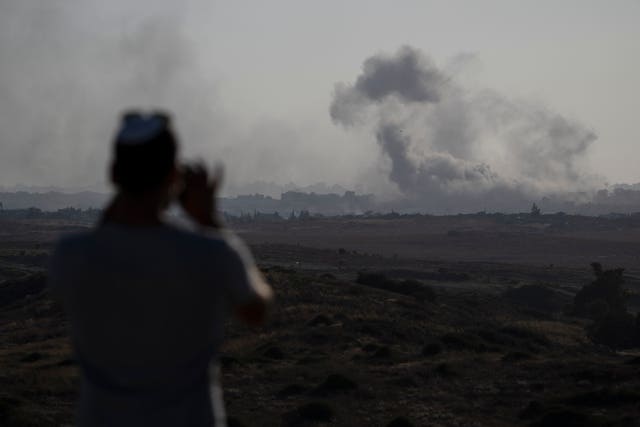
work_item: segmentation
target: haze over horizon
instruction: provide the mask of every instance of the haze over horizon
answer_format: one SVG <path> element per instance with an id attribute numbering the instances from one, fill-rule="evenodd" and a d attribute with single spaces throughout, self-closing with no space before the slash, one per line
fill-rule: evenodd
<path id="1" fill-rule="evenodd" d="M 602 188 L 605 183 L 640 182 L 635 157 L 640 131 L 634 120 L 640 104 L 639 2 L 630 0 L 607 4 L 600 2 L 531 2 L 516 5 L 507 1 L 446 3 L 442 2 L 326 2 L 309 4 L 293 1 L 220 3 L 192 0 L 180 3 L 165 1 L 107 2 L 71 0 L 60 4 L 7 0 L 0 3 L 0 145 L 0 184 L 5 187 L 17 185 L 104 189 L 111 136 L 120 112 L 127 107 L 159 107 L 173 111 L 186 156 L 224 161 L 229 190 L 258 182 L 306 186 L 320 182 L 384 196 L 425 193 L 434 171 L 456 177 L 455 187 L 473 188 L 467 192 L 483 195 L 466 183 L 473 181 L 522 194 Z M 369 115 L 372 108 L 386 119 L 353 126 L 346 117 L 334 115 L 340 87 L 355 87 L 372 60 L 402 56 L 402 49 L 408 49 L 428 65 L 418 72 L 433 70 L 446 88 L 445 103 L 434 103 L 428 92 L 368 91 L 351 92 Z M 389 117 L 413 129 L 408 143 L 389 124 Z M 562 129 L 542 124 L 543 136 L 521 131 L 540 125 L 539 121 L 563 123 Z M 392 147 L 410 146 L 410 154 L 394 160 Z M 398 161 L 411 165 L 414 175 L 399 174 Z M 538 159 L 534 171 L 524 171 L 530 158 Z M 519 111 L 518 119 L 505 119 L 505 111 Z M 504 135 L 515 128 L 521 133 Z"/>

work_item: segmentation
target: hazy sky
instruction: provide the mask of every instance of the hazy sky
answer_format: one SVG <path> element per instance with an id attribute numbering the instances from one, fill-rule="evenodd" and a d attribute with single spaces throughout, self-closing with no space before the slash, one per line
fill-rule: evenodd
<path id="1" fill-rule="evenodd" d="M 385 184 L 384 165 L 375 138 L 365 131 L 348 131 L 332 122 L 329 112 L 336 82 L 351 83 L 359 76 L 365 59 L 380 53 L 392 54 L 407 44 L 431 58 L 438 67 L 454 76 L 464 88 L 492 89 L 513 100 L 525 100 L 577 122 L 597 135 L 585 156 L 591 173 L 602 175 L 607 182 L 640 182 L 637 154 L 640 141 L 640 1 L 370 1 L 198 1 L 0 0 L 0 185 L 26 184 L 31 185 L 90 186 L 102 183 L 117 112 L 128 106 L 158 105 L 174 111 L 187 154 L 226 162 L 231 186 L 257 180 L 306 184 L 322 181 L 369 191 Z"/>

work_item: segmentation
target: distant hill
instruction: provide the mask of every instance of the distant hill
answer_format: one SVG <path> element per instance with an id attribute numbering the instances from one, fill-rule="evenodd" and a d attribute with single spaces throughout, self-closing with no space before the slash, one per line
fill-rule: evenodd
<path id="1" fill-rule="evenodd" d="M 321 194 L 289 191 L 281 194 L 281 198 L 274 198 L 260 194 L 223 197 L 219 200 L 220 208 L 231 215 L 239 215 L 243 213 L 264 212 L 272 213 L 277 212 L 283 215 L 288 215 L 293 211 L 307 211 L 311 213 L 331 215 L 350 213 L 359 213 L 371 210 L 375 207 L 373 196 L 369 195 L 358 195 L 351 191 L 347 191 L 342 194 Z M 0 207 L 7 210 L 35 208 L 45 211 L 54 211 L 70 207 L 78 209 L 102 208 L 109 198 L 109 194 L 90 191 L 71 193 L 57 191 L 37 192 L 16 191 L 18 192 L 0 192 Z"/>
<path id="2" fill-rule="evenodd" d="M 490 213 L 499 212 L 508 213 L 528 212 L 534 202 L 545 213 L 560 212 L 592 216 L 604 215 L 612 213 L 629 214 L 640 212 L 640 192 L 638 185 L 618 186 L 607 189 L 603 189 L 594 193 L 571 193 L 543 197 L 538 200 L 522 200 L 516 205 L 492 205 L 487 202 L 481 206 L 471 200 L 468 204 L 444 200 L 437 202 L 426 200 L 399 197 L 393 200 L 383 201 L 370 194 L 358 194 L 353 191 L 333 192 L 297 191 L 285 191 L 274 197 L 264 193 L 253 193 L 219 198 L 220 209 L 231 215 L 241 215 L 259 212 L 273 214 L 277 212 L 280 216 L 288 217 L 294 212 L 298 214 L 303 211 L 310 214 L 335 215 L 374 212 L 423 213 L 439 215 L 484 212 Z M 52 191 L 8 191 L 0 187 L 0 209 L 9 210 L 35 208 L 45 211 L 55 211 L 66 208 L 85 209 L 102 209 L 110 196 L 108 192 L 90 191 L 69 192 L 56 190 Z"/>
<path id="3" fill-rule="evenodd" d="M 70 207 L 79 209 L 102 208 L 108 199 L 109 195 L 104 193 L 87 191 L 74 193 L 66 193 L 57 191 L 39 192 L 34 192 L 18 191 L 16 192 L 0 192 L 0 203 L 2 208 L 7 209 L 25 209 L 33 207 L 46 211 L 53 211 Z"/>

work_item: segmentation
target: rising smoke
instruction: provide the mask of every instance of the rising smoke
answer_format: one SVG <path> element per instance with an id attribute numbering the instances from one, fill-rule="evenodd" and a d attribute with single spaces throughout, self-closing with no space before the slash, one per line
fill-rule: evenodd
<path id="1" fill-rule="evenodd" d="M 362 71 L 353 84 L 337 84 L 330 110 L 332 121 L 348 129 L 357 127 L 370 129 L 383 155 L 388 161 L 388 177 L 398 188 L 406 203 L 417 208 L 435 211 L 509 210 L 525 208 L 531 201 L 545 195 L 582 191 L 594 188 L 594 178 L 584 170 L 582 163 L 596 135 L 580 124 L 535 104 L 510 99 L 492 90 L 472 90 L 464 88 L 415 48 L 404 46 L 392 55 L 381 54 L 370 57 L 364 62 Z"/>
<path id="2" fill-rule="evenodd" d="M 286 182 L 294 173 L 304 169 L 295 160 L 304 157 L 300 150 L 293 149 L 297 135 L 281 122 L 267 118 L 257 123 L 243 123 L 243 117 L 231 116 L 220 97 L 217 52 L 208 45 L 207 17 L 215 6 L 205 0 L 112 1 L 88 0 L 67 0 L 60 2 L 10 0 L 0 2 L 0 125 L 0 186 L 25 185 L 107 190 L 105 183 L 111 141 L 118 117 L 125 108 L 161 108 L 172 112 L 183 144 L 183 154 L 189 158 L 202 158 L 209 162 L 223 160 L 227 166 L 226 187 L 233 187 L 234 181 L 279 180 Z"/>
<path id="3" fill-rule="evenodd" d="M 322 179 L 354 188 L 354 176 L 367 175 L 362 191 L 378 193 L 381 178 L 369 165 L 375 162 L 375 152 L 356 157 L 363 140 L 343 148 L 342 134 L 327 131 L 315 116 L 298 127 L 291 116 L 249 124 L 225 111 L 216 86 L 216 52 L 208 50 L 206 43 L 189 31 L 195 28 L 207 35 L 206 0 L 140 2 L 85 0 L 50 2 L 12 0 L 0 2 L 0 148 L 0 185 L 24 184 L 75 187 L 104 183 L 111 139 L 117 115 L 127 106 L 157 106 L 176 112 L 178 129 L 188 153 L 211 159 L 223 159 L 228 166 L 227 188 L 258 181 L 307 185 Z M 591 189 L 592 180 L 581 164 L 595 135 L 580 125 L 540 106 L 507 98 L 491 90 L 469 90 L 460 85 L 450 72 L 470 61 L 468 56 L 450 67 L 440 68 L 414 48 L 406 47 L 391 55 L 376 55 L 365 61 L 361 75 L 351 84 L 338 84 L 330 111 L 333 121 L 349 129 L 369 131 L 387 163 L 386 177 L 407 203 L 420 209 L 452 211 L 503 207 L 521 209 L 541 195 Z"/>
<path id="4" fill-rule="evenodd" d="M 214 121 L 218 116 L 212 113 L 215 107 L 198 95 L 208 90 L 207 81 L 197 70 L 198 64 L 183 30 L 186 18 L 184 7 L 165 1 L 157 2 L 153 14 L 144 13 L 147 5 L 134 3 L 119 9 L 109 2 L 70 0 L 63 2 L 6 1 L 0 3 L 0 61 L 2 68 L 0 79 L 0 140 L 3 156 L 0 166 L 0 178 L 4 184 L 21 183 L 84 186 L 104 181 L 110 143 L 117 118 L 123 108 L 156 106 L 173 110 L 184 108 L 187 113 L 180 122 L 197 120 L 201 122 Z"/>
<path id="5" fill-rule="evenodd" d="M 254 12 L 255 7 L 242 8 L 230 13 L 238 22 L 221 30 L 219 24 L 226 6 L 206 0 L 110 0 L 68 0 L 62 1 L 0 0 L 0 188 L 60 187 L 74 191 L 80 189 L 108 190 L 106 173 L 111 141 L 119 114 L 127 107 L 151 108 L 158 107 L 173 112 L 185 157 L 203 159 L 209 163 L 223 161 L 226 166 L 224 194 L 244 194 L 260 189 L 251 183 L 273 183 L 279 189 L 289 183 L 308 185 L 330 177 L 330 184 L 343 184 L 359 170 L 348 161 L 358 149 L 347 150 L 342 162 L 335 162 L 335 151 L 324 144 L 328 141 L 337 146 L 334 129 L 326 125 L 323 115 L 292 112 L 297 98 L 286 99 L 293 90 L 282 84 L 282 79 L 266 80 L 256 53 L 266 54 L 265 50 L 247 48 L 245 39 L 259 33 L 246 18 Z M 280 98 L 267 102 L 273 87 L 282 87 Z M 284 113 L 267 106 L 279 104 Z"/>

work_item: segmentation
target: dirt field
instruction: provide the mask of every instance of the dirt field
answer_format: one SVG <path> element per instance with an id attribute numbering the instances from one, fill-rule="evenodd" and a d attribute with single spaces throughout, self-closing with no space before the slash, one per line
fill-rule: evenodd
<path id="1" fill-rule="evenodd" d="M 226 402 L 232 426 L 637 426 L 640 415 L 640 359 L 635 351 L 617 352 L 593 344 L 585 331 L 588 321 L 563 314 L 563 307 L 571 303 L 574 292 L 591 279 L 589 262 L 600 261 L 607 267 L 626 267 L 628 289 L 637 290 L 635 275 L 640 269 L 640 232 L 633 226 L 621 226 L 618 222 L 571 220 L 561 228 L 555 223 L 504 224 L 491 218 L 432 217 L 387 219 L 333 219 L 233 225 L 251 244 L 257 259 L 278 294 L 278 303 L 268 326 L 254 332 L 231 322 L 221 359 Z M 58 221 L 0 221 L 0 426 L 45 426 L 72 425 L 78 368 L 68 344 L 66 320 L 59 307 L 48 298 L 43 274 L 47 255 L 58 234 L 81 229 L 87 225 Z M 509 297 L 507 290 L 538 283 L 553 290 L 551 299 L 539 302 Z M 357 283 L 360 274 L 384 275 L 385 282 Z"/>
<path id="2" fill-rule="evenodd" d="M 390 220 L 380 219 L 324 219 L 305 222 L 258 223 L 238 225 L 238 232 L 252 244 L 279 243 L 327 249 L 343 248 L 367 253 L 431 260 L 538 265 L 553 265 L 583 268 L 593 261 L 624 267 L 630 272 L 640 272 L 640 228 L 620 228 L 613 226 L 602 229 L 579 224 L 561 229 L 551 227 L 543 221 L 521 225 L 502 224 L 491 219 L 455 217 L 428 217 Z"/>

